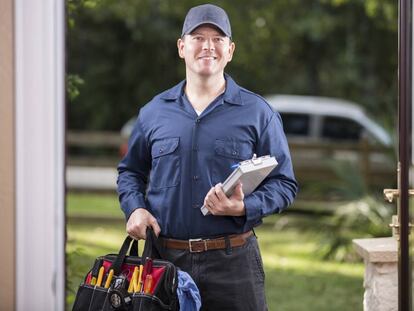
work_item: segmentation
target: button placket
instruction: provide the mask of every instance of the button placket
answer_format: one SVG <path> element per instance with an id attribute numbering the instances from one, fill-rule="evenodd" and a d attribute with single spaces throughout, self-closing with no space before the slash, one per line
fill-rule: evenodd
<path id="1" fill-rule="evenodd" d="M 200 177 L 199 176 L 197 170 L 197 165 L 196 165 L 198 157 L 197 150 L 198 152 L 198 143 L 197 139 L 198 135 L 198 130 L 201 122 L 201 118 L 197 118 L 194 122 L 192 137 L 192 146 L 191 148 L 193 152 L 192 153 L 191 158 L 192 156 L 191 165 L 192 178 L 191 193 L 191 205 L 193 209 L 201 207 L 197 203 L 197 196 L 199 184 L 198 182 Z"/>

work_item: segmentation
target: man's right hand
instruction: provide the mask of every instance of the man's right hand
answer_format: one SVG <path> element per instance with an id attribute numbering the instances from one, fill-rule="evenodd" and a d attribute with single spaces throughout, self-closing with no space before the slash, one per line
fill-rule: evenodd
<path id="1" fill-rule="evenodd" d="M 155 217 L 144 208 L 139 208 L 135 210 L 130 216 L 127 222 L 126 226 L 126 230 L 129 236 L 136 239 L 146 239 L 146 231 L 147 227 L 152 227 L 153 231 L 157 237 L 161 231 L 161 230 L 157 221 Z"/>

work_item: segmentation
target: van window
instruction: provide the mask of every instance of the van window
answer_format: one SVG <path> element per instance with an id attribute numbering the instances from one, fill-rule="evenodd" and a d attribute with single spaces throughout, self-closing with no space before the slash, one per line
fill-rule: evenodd
<path id="1" fill-rule="evenodd" d="M 309 134 L 309 124 L 310 116 L 305 114 L 287 113 L 281 113 L 281 119 L 282 117 L 284 131 L 286 135 L 293 135 L 308 136 Z"/>
<path id="2" fill-rule="evenodd" d="M 322 137 L 326 139 L 339 140 L 359 141 L 361 135 L 362 129 L 361 125 L 352 120 L 339 117 L 325 117 L 323 121 L 322 132 Z"/>

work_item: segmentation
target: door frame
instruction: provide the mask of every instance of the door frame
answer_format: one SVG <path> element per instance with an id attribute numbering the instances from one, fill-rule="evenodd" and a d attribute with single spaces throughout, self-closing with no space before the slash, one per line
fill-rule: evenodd
<path id="1" fill-rule="evenodd" d="M 411 272 L 409 250 L 409 176 L 411 157 L 411 147 L 412 143 L 411 130 L 412 116 L 411 112 L 412 102 L 412 6 L 412 0 L 399 0 L 399 26 L 398 30 L 399 42 L 399 57 L 398 62 L 399 66 L 398 79 L 398 142 L 399 140 L 398 152 L 400 172 L 398 181 L 400 193 L 399 215 L 400 217 L 400 235 L 398 255 L 399 255 L 398 268 L 398 296 L 398 305 L 400 311 L 407 310 L 411 310 Z"/>

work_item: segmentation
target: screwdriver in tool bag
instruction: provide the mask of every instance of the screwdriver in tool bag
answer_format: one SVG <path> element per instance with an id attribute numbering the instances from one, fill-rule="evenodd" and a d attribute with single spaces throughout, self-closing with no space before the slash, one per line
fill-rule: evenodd
<path id="1" fill-rule="evenodd" d="M 104 273 L 104 266 L 101 266 L 101 268 L 99 270 L 98 278 L 96 284 L 96 286 L 100 287 L 101 285 Z"/>
<path id="2" fill-rule="evenodd" d="M 151 275 L 152 270 L 153 266 L 153 262 L 151 258 L 147 257 L 145 261 L 144 267 L 143 270 L 142 278 L 144 281 L 142 288 L 140 290 L 141 293 L 144 293 L 146 288 L 148 287 L 147 282 L 147 276 L 151 276 L 149 279 L 148 277 L 148 283 L 150 283 L 150 287 L 151 287 L 152 281 L 152 277 Z"/>
<path id="3" fill-rule="evenodd" d="M 143 292 L 146 294 L 151 294 L 152 291 L 151 290 L 152 288 L 153 278 L 151 274 L 148 274 L 146 277 L 143 288 Z"/>
<path id="4" fill-rule="evenodd" d="M 143 274 L 142 276 L 145 281 L 145 277 L 146 279 L 147 274 L 151 274 L 153 266 L 153 260 L 151 258 L 147 257 L 145 260 L 145 263 L 143 269 Z"/>
<path id="5" fill-rule="evenodd" d="M 110 270 L 105 283 L 104 288 L 109 288 L 111 282 L 113 277 L 114 271 L 115 270 L 111 269 Z"/>
<path id="6" fill-rule="evenodd" d="M 91 276 L 90 285 L 94 286 L 95 285 L 96 285 L 97 278 L 98 276 L 99 270 L 103 263 L 103 260 L 101 259 L 99 260 L 97 260 L 94 265 L 91 272 Z"/>
<path id="7" fill-rule="evenodd" d="M 138 273 L 138 266 L 135 266 L 134 269 L 128 288 L 128 293 L 132 293 L 134 291 L 134 287 L 135 281 L 137 277 Z"/>
<path id="8" fill-rule="evenodd" d="M 137 286 L 134 289 L 135 292 L 140 292 L 143 287 L 142 274 L 143 276 L 143 265 L 139 265 L 139 271 L 137 281 L 135 285 Z"/>

